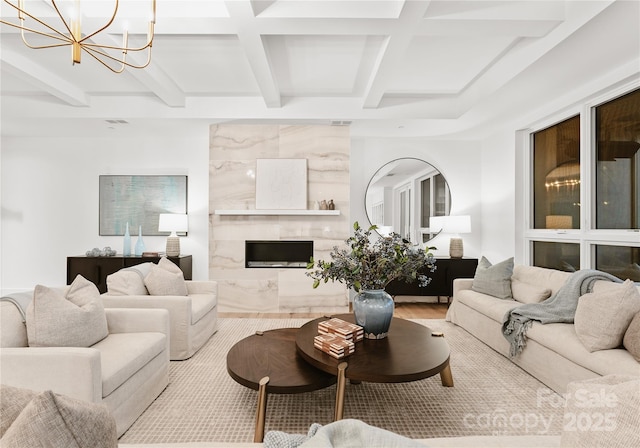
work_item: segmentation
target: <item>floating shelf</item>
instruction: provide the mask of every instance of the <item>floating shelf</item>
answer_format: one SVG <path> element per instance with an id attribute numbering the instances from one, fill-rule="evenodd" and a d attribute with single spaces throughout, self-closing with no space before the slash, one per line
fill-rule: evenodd
<path id="1" fill-rule="evenodd" d="M 284 210 L 276 209 L 254 210 L 250 210 L 246 209 L 242 210 L 232 210 L 216 209 L 213 214 L 220 215 L 243 215 L 247 216 L 256 215 L 285 216 L 293 216 L 297 215 L 302 216 L 320 215 L 329 216 L 336 216 L 340 215 L 340 210 Z"/>

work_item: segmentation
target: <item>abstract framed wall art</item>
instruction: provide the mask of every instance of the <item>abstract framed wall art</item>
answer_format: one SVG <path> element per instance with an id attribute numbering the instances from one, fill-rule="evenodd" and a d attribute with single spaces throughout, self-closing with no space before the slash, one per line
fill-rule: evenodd
<path id="1" fill-rule="evenodd" d="M 288 209 L 299 210 L 307 208 L 307 159 L 256 159 L 256 209 L 274 209 L 283 210 Z"/>
<path id="2" fill-rule="evenodd" d="M 158 232 L 159 213 L 187 213 L 187 192 L 188 176 L 182 175 L 99 175 L 99 236 L 115 236 L 124 234 L 127 221 L 132 235 L 137 235 L 139 226 L 142 226 L 142 234 L 147 236 L 166 235 L 166 232 Z"/>

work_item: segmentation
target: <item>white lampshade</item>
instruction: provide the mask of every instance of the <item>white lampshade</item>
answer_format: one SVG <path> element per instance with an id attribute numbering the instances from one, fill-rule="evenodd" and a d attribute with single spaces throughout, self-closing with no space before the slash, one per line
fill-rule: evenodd
<path id="1" fill-rule="evenodd" d="M 461 215 L 459 216 L 436 216 L 430 218 L 430 229 L 432 233 L 440 232 L 447 234 L 452 234 L 471 233 L 470 215 Z"/>
<path id="2" fill-rule="evenodd" d="M 188 232 L 188 214 L 159 214 L 159 223 L 158 230 L 161 232 L 170 232 L 174 233 L 179 232 Z"/>
<path id="3" fill-rule="evenodd" d="M 167 237 L 166 248 L 166 255 L 176 257 L 180 255 L 180 240 L 176 233 L 177 232 L 187 232 L 188 228 L 188 218 L 187 214 L 159 214 L 159 223 L 158 230 L 161 232 L 171 232 L 171 235 Z"/>
<path id="4" fill-rule="evenodd" d="M 440 232 L 444 234 L 451 234 L 456 236 L 450 239 L 450 258 L 462 258 L 464 254 L 463 249 L 463 239 L 457 236 L 462 233 L 471 233 L 470 215 L 461 215 L 459 216 L 446 216 L 430 217 L 430 229 L 432 233 Z"/>

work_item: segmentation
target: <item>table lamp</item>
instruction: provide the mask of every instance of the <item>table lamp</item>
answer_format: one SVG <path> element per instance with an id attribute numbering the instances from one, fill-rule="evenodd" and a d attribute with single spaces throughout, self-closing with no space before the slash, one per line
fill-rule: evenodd
<path id="1" fill-rule="evenodd" d="M 171 232 L 171 235 L 167 237 L 166 248 L 166 255 L 175 257 L 180 255 L 180 239 L 176 232 L 187 232 L 188 228 L 188 214 L 168 214 L 164 213 L 159 215 L 159 223 L 158 230 L 161 232 Z"/>
<path id="2" fill-rule="evenodd" d="M 471 232 L 470 215 L 461 215 L 459 216 L 438 216 L 430 218 L 430 229 L 431 233 L 441 233 L 454 235 L 450 240 L 450 258 L 463 258 L 463 241 L 459 234 Z"/>

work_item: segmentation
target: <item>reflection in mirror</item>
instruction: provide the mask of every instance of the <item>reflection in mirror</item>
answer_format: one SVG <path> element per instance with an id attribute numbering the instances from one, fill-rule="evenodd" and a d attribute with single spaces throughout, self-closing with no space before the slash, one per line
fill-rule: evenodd
<path id="1" fill-rule="evenodd" d="M 404 158 L 389 162 L 378 170 L 369 182 L 365 195 L 365 209 L 370 223 L 378 226 L 378 231 L 382 236 L 394 231 L 413 243 L 425 243 L 435 236 L 430 230 L 429 221 L 432 216 L 444 216 L 449 215 L 451 197 L 448 185 L 443 175 L 434 167 L 423 160 L 412 158 Z"/>

